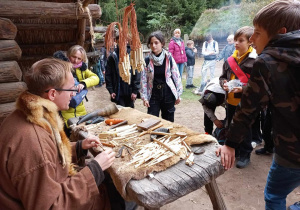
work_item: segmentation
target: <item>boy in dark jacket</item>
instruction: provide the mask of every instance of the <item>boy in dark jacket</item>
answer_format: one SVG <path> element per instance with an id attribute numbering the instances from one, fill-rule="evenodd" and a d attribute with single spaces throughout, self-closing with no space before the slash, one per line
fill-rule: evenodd
<path id="1" fill-rule="evenodd" d="M 197 52 L 197 50 L 194 46 L 194 42 L 192 40 L 188 40 L 187 43 L 187 47 L 185 48 L 187 59 L 187 73 L 186 88 L 195 88 L 197 87 L 193 85 L 194 66 L 195 64 L 195 56 Z"/>
<path id="2" fill-rule="evenodd" d="M 109 92 L 111 97 L 111 101 L 121 106 L 134 108 L 134 103 L 137 97 L 138 92 L 140 87 L 140 73 L 139 73 L 135 70 L 136 71 L 134 75 L 133 74 L 131 69 L 131 83 L 129 84 L 123 81 L 120 75 L 118 66 L 119 62 L 119 46 L 117 45 L 114 52 L 112 52 L 109 56 L 107 61 L 106 72 L 105 76 L 106 88 Z M 130 49 L 128 48 L 126 53 L 130 53 Z M 116 38 L 118 44 L 118 37 L 119 39 L 118 35 Z"/>
<path id="3" fill-rule="evenodd" d="M 268 104 L 272 114 L 273 132 L 273 138 L 275 145 L 275 153 L 268 177 L 265 189 L 265 195 L 266 209 L 286 209 L 286 199 L 287 195 L 300 185 L 300 94 L 300 82 L 299 84 L 300 73 L 300 2 L 292 0 L 279 0 L 271 3 L 260 10 L 256 15 L 253 21 L 255 29 L 254 33 L 250 39 L 253 43 L 259 55 L 255 62 L 252 74 L 247 87 L 244 92 L 241 103 L 238 107 L 229 130 L 228 139 L 223 146 L 216 151 L 217 155 L 221 155 L 221 159 L 224 167 L 228 169 L 233 166 L 235 153 L 234 149 L 241 141 L 258 114 L 260 109 Z M 288 209 L 299 209 L 300 201 L 292 206 Z"/>

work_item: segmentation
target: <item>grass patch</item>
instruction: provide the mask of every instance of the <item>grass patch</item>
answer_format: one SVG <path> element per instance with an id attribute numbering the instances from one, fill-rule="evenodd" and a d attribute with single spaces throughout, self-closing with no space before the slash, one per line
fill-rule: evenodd
<path id="1" fill-rule="evenodd" d="M 186 84 L 186 81 L 185 76 L 183 76 L 182 83 L 184 91 L 182 95 L 181 96 L 182 99 L 186 101 L 198 101 L 200 98 L 200 96 L 193 93 L 193 92 L 195 89 L 196 88 L 187 89 L 185 88 Z M 198 87 L 199 87 L 201 79 L 201 77 L 197 77 L 199 78 L 193 78 L 193 84 Z"/>

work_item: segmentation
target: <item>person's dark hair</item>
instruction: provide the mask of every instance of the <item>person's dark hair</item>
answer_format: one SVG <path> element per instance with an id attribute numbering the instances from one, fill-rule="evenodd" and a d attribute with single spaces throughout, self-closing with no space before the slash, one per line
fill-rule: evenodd
<path id="1" fill-rule="evenodd" d="M 234 37 L 235 42 L 238 38 L 239 37 L 243 35 L 247 38 L 248 42 L 251 36 L 252 36 L 254 32 L 254 28 L 249 26 L 245 26 L 243 27 L 238 29 L 235 34 Z"/>
<path id="2" fill-rule="evenodd" d="M 205 38 L 206 41 L 208 41 L 212 39 L 212 35 L 211 34 L 207 34 Z"/>
<path id="3" fill-rule="evenodd" d="M 160 31 L 156 31 L 154 32 L 153 32 L 149 35 L 147 43 L 147 45 L 150 49 L 150 45 L 151 39 L 153 37 L 157 38 L 161 43 L 163 47 L 165 44 L 165 39 L 163 33 Z"/>

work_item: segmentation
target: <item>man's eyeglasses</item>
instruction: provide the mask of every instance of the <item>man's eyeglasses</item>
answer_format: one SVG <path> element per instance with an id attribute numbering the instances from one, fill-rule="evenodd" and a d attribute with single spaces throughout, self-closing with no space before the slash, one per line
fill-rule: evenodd
<path id="1" fill-rule="evenodd" d="M 56 90 L 59 91 L 70 91 L 78 93 L 78 90 L 76 89 L 67 89 L 55 88 L 51 88 Z M 51 89 L 49 89 L 44 92 L 48 93 Z"/>

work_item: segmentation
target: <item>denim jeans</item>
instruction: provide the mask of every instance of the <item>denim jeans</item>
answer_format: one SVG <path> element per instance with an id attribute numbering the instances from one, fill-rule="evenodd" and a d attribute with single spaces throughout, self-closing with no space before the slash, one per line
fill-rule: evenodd
<path id="1" fill-rule="evenodd" d="M 186 70 L 187 68 L 187 76 L 186 85 L 193 85 L 193 80 L 194 70 L 194 66 L 187 66 Z"/>
<path id="2" fill-rule="evenodd" d="M 147 113 L 158 117 L 161 110 L 161 117 L 166 120 L 173 122 L 174 122 L 175 106 L 175 97 L 167 84 L 164 84 L 163 88 L 157 89 L 154 84 L 154 86 L 152 90 L 152 94 L 149 103 L 150 106 Z"/>
<path id="3" fill-rule="evenodd" d="M 289 193 L 293 191 L 296 187 L 300 186 L 300 169 L 288 168 L 279 165 L 273 160 L 268 176 L 266 185 L 264 193 L 265 197 L 265 209 L 268 210 L 286 210 L 286 198 Z"/>
<path id="4" fill-rule="evenodd" d="M 205 60 L 202 66 L 201 73 L 201 79 L 200 92 L 202 92 L 205 86 L 208 82 L 209 81 L 214 78 L 215 67 L 216 65 L 216 60 Z M 207 73 L 208 69 L 210 71 L 210 75 L 207 79 Z"/>
<path id="5" fill-rule="evenodd" d="M 182 77 L 182 76 L 184 68 L 184 63 L 178 63 L 177 65 L 180 75 L 181 79 Z"/>

